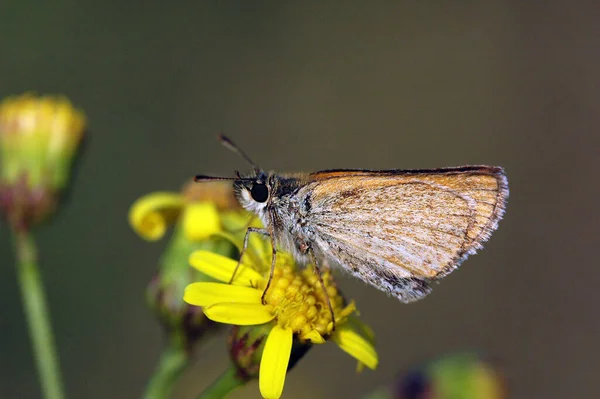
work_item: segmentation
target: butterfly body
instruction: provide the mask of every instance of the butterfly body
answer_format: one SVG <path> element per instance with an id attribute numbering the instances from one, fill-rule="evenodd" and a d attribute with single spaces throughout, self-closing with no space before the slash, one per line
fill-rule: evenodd
<path id="1" fill-rule="evenodd" d="M 296 260 L 302 263 L 310 262 L 309 250 L 315 239 L 314 231 L 309 222 L 311 206 L 310 194 L 303 189 L 308 182 L 305 175 L 294 176 L 290 175 L 279 175 L 272 172 L 262 175 L 263 179 L 257 181 L 263 181 L 271 194 L 265 204 L 258 203 L 254 200 L 246 182 L 242 180 L 234 182 L 235 193 L 243 207 L 259 216 L 265 226 L 274 233 L 276 242 L 284 249 L 292 254 Z"/>

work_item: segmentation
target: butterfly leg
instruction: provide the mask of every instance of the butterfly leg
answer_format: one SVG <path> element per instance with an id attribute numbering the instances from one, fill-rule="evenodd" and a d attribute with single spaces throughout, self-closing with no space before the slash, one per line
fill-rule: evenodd
<path id="1" fill-rule="evenodd" d="M 270 232 L 266 229 L 254 227 L 248 227 L 245 234 L 242 249 L 240 253 L 239 259 L 232 275 L 228 284 L 232 284 L 236 274 L 241 264 L 242 258 L 246 251 L 248 244 L 249 237 L 250 233 L 258 233 L 267 236 L 271 236 Z"/>
<path id="2" fill-rule="evenodd" d="M 318 263 L 314 252 L 310 246 L 308 249 L 311 259 L 314 266 L 314 270 L 318 277 L 323 291 L 324 296 L 327 302 L 328 307 L 331 315 L 333 326 L 333 331 L 335 331 L 336 323 L 335 319 L 335 315 L 331 303 L 322 275 L 322 271 Z M 329 271 L 329 265 L 327 263 L 324 268 Z"/>
<path id="3" fill-rule="evenodd" d="M 271 240 L 272 250 L 272 259 L 270 271 L 268 280 L 265 288 L 261 297 L 261 300 L 264 306 L 265 303 L 265 296 L 271 284 L 272 278 L 273 278 L 276 261 L 276 252 L 277 254 L 274 235 L 273 236 L 272 232 L 267 232 L 267 235 L 269 235 Z"/>

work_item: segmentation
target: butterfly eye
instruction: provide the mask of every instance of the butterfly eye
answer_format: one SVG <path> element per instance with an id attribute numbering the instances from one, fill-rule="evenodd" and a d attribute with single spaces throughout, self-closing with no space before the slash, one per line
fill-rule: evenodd
<path id="1" fill-rule="evenodd" d="M 256 202 L 263 203 L 267 201 L 269 193 L 266 185 L 262 183 L 254 183 L 252 187 L 250 192 L 252 197 Z"/>

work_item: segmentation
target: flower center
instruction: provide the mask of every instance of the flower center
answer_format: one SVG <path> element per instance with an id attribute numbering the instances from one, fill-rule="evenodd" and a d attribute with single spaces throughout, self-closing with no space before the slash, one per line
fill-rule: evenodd
<path id="1" fill-rule="evenodd" d="M 323 272 L 322 276 L 327 293 L 325 294 L 318 277 L 311 267 L 296 272 L 293 267 L 286 265 L 275 268 L 270 287 L 265 297 L 266 304 L 272 307 L 278 324 L 285 328 L 290 328 L 302 337 L 307 335 L 315 329 L 321 336 L 327 336 L 332 332 L 333 324 L 328 302 L 329 301 L 336 317 L 344 308 L 344 299 L 339 293 L 330 272 Z"/>

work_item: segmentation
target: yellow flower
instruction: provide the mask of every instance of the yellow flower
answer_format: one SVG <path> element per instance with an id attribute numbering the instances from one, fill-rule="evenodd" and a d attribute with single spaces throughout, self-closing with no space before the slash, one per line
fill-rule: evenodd
<path id="1" fill-rule="evenodd" d="M 215 329 L 216 324 L 209 320 L 198 307 L 191 306 L 182 300 L 184 289 L 190 282 L 211 280 L 209 277 L 189 267 L 188 260 L 191 253 L 199 249 L 207 249 L 229 256 L 234 256 L 237 250 L 230 242 L 218 236 L 242 229 L 251 217 L 240 209 L 235 200 L 231 183 L 218 182 L 202 184 L 194 183 L 186 185 L 181 193 L 159 192 L 147 195 L 134 202 L 129 213 L 129 220 L 132 227 L 142 238 L 154 242 L 166 234 L 168 227 L 173 226 L 173 232 L 159 262 L 159 271 L 147 287 L 147 302 L 164 327 L 175 335 L 184 338 L 186 344 L 190 345 L 196 342 L 208 332 Z"/>
<path id="2" fill-rule="evenodd" d="M 40 97 L 30 94 L 10 97 L 0 103 L 0 197 L 4 199 L 2 203 L 4 212 L 9 218 L 14 227 L 25 228 L 42 221 L 55 211 L 60 191 L 66 187 L 71 171 L 71 165 L 84 134 L 86 119 L 82 112 L 74 108 L 67 98 L 48 96 Z"/>
<path id="3" fill-rule="evenodd" d="M 317 275 L 309 268 L 297 270 L 292 258 L 287 254 L 278 251 L 277 261 L 270 287 L 264 298 L 264 305 L 261 299 L 269 274 L 264 265 L 270 265 L 270 245 L 262 240 L 249 247 L 250 252 L 254 252 L 254 257 L 248 256 L 240 266 L 231 285 L 214 282 L 200 282 L 191 284 L 185 289 L 184 300 L 192 305 L 201 306 L 206 316 L 214 321 L 241 326 L 259 325 L 259 329 L 268 326 L 269 330 L 260 360 L 259 385 L 263 398 L 279 398 L 282 392 L 294 342 L 301 344 L 321 344 L 331 339 L 343 350 L 371 369 L 377 368 L 378 358 L 370 334 L 364 334 L 369 329 L 351 315 L 356 311 L 353 301 L 346 305 L 329 272 L 324 272 L 322 277 L 335 315 L 335 331 L 326 298 Z M 237 261 L 201 249 L 190 256 L 190 264 L 205 274 L 225 283 L 233 276 Z"/>
<path id="4" fill-rule="evenodd" d="M 250 216 L 240 208 L 232 194 L 231 183 L 217 182 L 208 182 L 206 183 L 191 183 L 186 186 L 182 193 L 172 192 L 157 192 L 149 194 L 136 200 L 130 209 L 129 216 L 130 225 L 139 236 L 149 241 L 155 241 L 160 239 L 165 235 L 168 226 L 173 225 L 178 221 L 182 224 L 185 237 L 191 241 L 202 241 L 215 234 L 231 231 L 243 230 L 244 225 L 250 220 Z"/>

